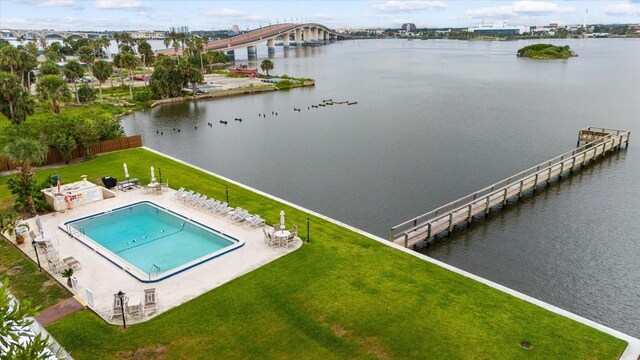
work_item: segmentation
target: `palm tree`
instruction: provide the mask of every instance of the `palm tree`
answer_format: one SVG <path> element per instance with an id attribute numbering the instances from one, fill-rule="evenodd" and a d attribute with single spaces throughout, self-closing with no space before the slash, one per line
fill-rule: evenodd
<path id="1" fill-rule="evenodd" d="M 38 66 L 37 57 L 26 51 L 19 51 L 19 68 L 15 70 L 20 71 L 23 85 L 30 94 L 31 75 L 31 71 L 35 69 Z"/>
<path id="2" fill-rule="evenodd" d="M 108 58 L 111 59 L 111 54 L 110 50 L 111 40 L 107 37 L 103 37 L 96 40 L 97 43 L 101 45 L 104 50 L 106 51 L 107 55 Z"/>
<path id="3" fill-rule="evenodd" d="M 32 178 L 34 174 L 32 170 L 32 165 L 43 161 L 48 150 L 46 145 L 42 142 L 34 139 L 26 138 L 17 138 L 7 145 L 4 150 L 5 155 L 20 168 L 19 185 L 27 194 L 27 203 L 29 211 L 35 214 L 36 210 L 32 192 Z"/>
<path id="4" fill-rule="evenodd" d="M 132 89 L 133 85 L 133 80 L 132 71 L 139 66 L 139 59 L 132 54 L 125 53 L 120 56 L 120 67 L 127 69 L 129 74 L 130 90 L 130 97 L 133 101 Z"/>
<path id="5" fill-rule="evenodd" d="M 0 112 L 2 113 L 15 124 L 19 124 L 24 121 L 28 115 L 32 115 L 34 111 L 33 101 L 20 82 L 20 80 L 16 75 L 4 72 L 0 72 L 0 98 L 3 100 L 0 104 Z"/>
<path id="6" fill-rule="evenodd" d="M 78 62 L 74 61 L 69 61 L 64 67 L 63 71 L 65 76 L 69 82 L 73 84 L 77 102 L 78 104 L 80 103 L 77 88 L 77 80 L 84 76 L 84 70 Z"/>
<path id="7" fill-rule="evenodd" d="M 262 61 L 260 66 L 263 71 L 266 71 L 267 75 L 268 77 L 269 75 L 269 70 L 273 70 L 274 66 L 273 62 L 271 60 L 267 59 L 266 59 Z"/>
<path id="8" fill-rule="evenodd" d="M 80 61 L 85 63 L 90 67 L 93 63 L 95 60 L 95 52 L 93 47 L 89 46 L 83 46 L 78 49 L 77 54 Z"/>
<path id="9" fill-rule="evenodd" d="M 102 84 L 106 82 L 106 80 L 110 77 L 113 72 L 113 68 L 111 63 L 101 60 L 96 62 L 93 66 L 93 75 L 97 78 L 100 83 L 99 92 L 100 90 L 100 101 L 102 102 L 103 98 L 102 97 Z"/>
<path id="10" fill-rule="evenodd" d="M 5 46 L 0 49 L 0 67 L 4 68 L 8 68 L 13 75 L 17 69 L 20 65 L 20 51 L 15 48 L 16 47 L 10 46 Z"/>
<path id="11" fill-rule="evenodd" d="M 70 96 L 69 89 L 65 81 L 56 75 L 47 75 L 41 77 L 37 84 L 36 91 L 40 101 L 51 101 L 50 108 L 56 114 L 60 114 L 59 101 L 66 101 Z"/>
<path id="12" fill-rule="evenodd" d="M 196 37 L 193 42 L 194 49 L 196 50 L 200 57 L 201 71 L 204 71 L 203 60 L 202 56 L 204 51 L 204 41 L 201 37 Z"/>

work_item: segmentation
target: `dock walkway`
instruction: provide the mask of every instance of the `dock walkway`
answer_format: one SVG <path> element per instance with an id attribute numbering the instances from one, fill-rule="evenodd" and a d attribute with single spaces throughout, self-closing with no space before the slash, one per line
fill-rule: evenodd
<path id="1" fill-rule="evenodd" d="M 475 216 L 487 216 L 493 207 L 506 205 L 509 199 L 515 198 L 520 199 L 527 191 L 534 191 L 542 184 L 549 185 L 554 178 L 560 178 L 580 169 L 589 163 L 620 149 L 622 145 L 628 146 L 630 131 L 593 127 L 589 127 L 579 131 L 578 147 L 510 177 L 499 181 L 473 193 L 451 202 L 431 211 L 406 221 L 391 228 L 389 240 L 406 247 L 411 247 L 422 241 L 431 242 L 436 235 L 443 233 L 451 234 L 457 224 L 471 224 Z"/>

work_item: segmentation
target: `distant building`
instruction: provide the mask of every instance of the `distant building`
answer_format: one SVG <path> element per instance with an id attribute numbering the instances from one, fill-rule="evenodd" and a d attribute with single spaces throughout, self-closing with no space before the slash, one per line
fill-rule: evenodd
<path id="1" fill-rule="evenodd" d="M 178 27 L 170 27 L 170 32 L 181 33 L 189 33 L 189 31 L 188 26 L 180 26 Z"/>
<path id="2" fill-rule="evenodd" d="M 415 24 L 411 23 L 406 23 L 402 25 L 401 30 L 403 30 L 408 33 L 414 33 L 416 32 L 416 28 Z"/>
<path id="3" fill-rule="evenodd" d="M 164 31 L 155 31 L 139 30 L 137 31 L 129 32 L 129 33 L 133 39 L 162 39 L 166 36 Z"/>
<path id="4" fill-rule="evenodd" d="M 468 31 L 481 36 L 508 36 L 521 35 L 529 32 L 530 28 L 526 26 L 506 26 L 506 22 L 501 24 L 491 25 L 487 26 L 483 26 L 472 28 L 468 28 Z"/>
<path id="5" fill-rule="evenodd" d="M 240 30 L 238 25 L 233 25 L 232 28 L 232 32 L 237 33 L 235 34 L 240 33 Z"/>

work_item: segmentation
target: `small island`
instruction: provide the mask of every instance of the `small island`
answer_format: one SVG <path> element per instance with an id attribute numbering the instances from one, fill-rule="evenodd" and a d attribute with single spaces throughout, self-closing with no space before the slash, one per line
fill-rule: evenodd
<path id="1" fill-rule="evenodd" d="M 577 56 L 570 48 L 568 45 L 564 46 L 556 46 L 549 44 L 536 44 L 532 45 L 526 46 L 517 51 L 517 57 L 528 57 L 534 59 L 566 59 Z"/>

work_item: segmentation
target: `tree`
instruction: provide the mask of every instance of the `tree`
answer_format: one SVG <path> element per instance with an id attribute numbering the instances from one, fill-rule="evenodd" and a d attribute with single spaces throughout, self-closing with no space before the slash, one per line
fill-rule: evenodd
<path id="1" fill-rule="evenodd" d="M 30 94 L 31 91 L 31 73 L 38 65 L 37 58 L 33 55 L 26 51 L 20 51 L 19 56 L 20 59 L 18 71 L 21 73 L 22 81 L 23 85 Z"/>
<path id="2" fill-rule="evenodd" d="M 133 92 L 132 94 L 133 80 L 132 71 L 139 66 L 139 59 L 133 55 L 128 53 L 126 53 L 121 55 L 120 60 L 120 66 L 123 68 L 128 70 L 130 87 L 130 97 L 133 101 Z"/>
<path id="3" fill-rule="evenodd" d="M 64 67 L 63 72 L 68 81 L 73 84 L 77 103 L 80 103 L 77 88 L 77 80 L 84 76 L 84 70 L 82 66 L 76 61 L 69 61 Z"/>
<path id="4" fill-rule="evenodd" d="M 40 65 L 40 67 L 39 71 L 40 75 L 59 75 L 60 71 L 56 63 L 50 60 L 47 60 Z"/>
<path id="5" fill-rule="evenodd" d="M 84 146 L 86 153 L 87 158 L 93 158 L 94 156 L 92 151 L 92 147 L 97 144 L 100 140 L 100 130 L 96 123 L 97 123 L 98 119 L 86 117 L 87 118 L 81 118 L 76 127 L 76 130 L 79 142 Z"/>
<path id="6" fill-rule="evenodd" d="M 67 85 L 63 79 L 55 75 L 47 75 L 40 78 L 39 82 L 37 84 L 36 91 L 40 101 L 51 101 L 50 108 L 55 114 L 60 114 L 59 103 L 61 101 L 65 101 L 71 96 Z"/>
<path id="7" fill-rule="evenodd" d="M 113 67 L 109 62 L 101 60 L 96 62 L 93 66 L 93 76 L 97 78 L 100 83 L 99 92 L 100 90 L 100 100 L 102 103 L 102 86 L 106 81 L 112 75 L 113 71 Z"/>
<path id="8" fill-rule="evenodd" d="M 81 62 L 85 63 L 89 66 L 91 66 L 95 60 L 95 56 L 93 47 L 88 46 L 83 46 L 79 48 L 77 52 L 78 58 Z"/>
<path id="9" fill-rule="evenodd" d="M 35 56 L 37 56 L 38 52 L 38 48 L 37 44 L 33 41 L 29 41 L 25 46 L 26 50 L 30 53 Z"/>
<path id="10" fill-rule="evenodd" d="M 6 46 L 0 49 L 0 68 L 5 69 L 9 69 L 13 75 L 20 66 L 20 57 L 19 50 L 12 46 Z"/>
<path id="11" fill-rule="evenodd" d="M 19 124 L 26 120 L 26 117 L 33 114 L 34 110 L 33 101 L 29 96 L 28 92 L 23 87 L 16 75 L 4 72 L 0 72 L 0 99 L 4 100 L 0 104 L 0 111 L 15 124 Z"/>
<path id="12" fill-rule="evenodd" d="M 8 359 L 48 359 L 53 355 L 52 351 L 48 348 L 49 336 L 43 337 L 41 334 L 35 335 L 27 328 L 33 323 L 32 317 L 38 314 L 38 308 L 31 308 L 29 301 L 19 301 L 13 300 L 9 292 L 9 282 L 7 277 L 0 285 L 0 326 L 0 349 L 3 349 L 3 355 Z M 19 339 L 30 338 L 25 342 Z"/>
<path id="13" fill-rule="evenodd" d="M 5 147 L 4 152 L 11 161 L 17 165 L 20 171 L 16 178 L 11 192 L 18 196 L 18 202 L 22 201 L 28 211 L 35 215 L 36 209 L 33 197 L 34 192 L 36 191 L 35 186 L 34 172 L 32 170 L 32 165 L 43 162 L 48 149 L 45 144 L 37 140 L 29 138 L 17 138 Z"/>
<path id="14" fill-rule="evenodd" d="M 85 103 L 90 102 L 95 100 L 95 90 L 87 84 L 83 82 L 78 89 L 78 93 L 79 99 L 81 103 Z"/>
<path id="15" fill-rule="evenodd" d="M 64 58 L 62 55 L 57 52 L 53 51 L 47 51 L 45 54 L 45 58 L 48 60 L 55 62 L 59 62 L 63 60 Z"/>
<path id="16" fill-rule="evenodd" d="M 274 66 L 273 62 L 271 60 L 267 59 L 266 59 L 262 61 L 260 66 L 263 71 L 266 71 L 267 75 L 268 77 L 269 75 L 269 70 L 273 70 Z"/>
<path id="17" fill-rule="evenodd" d="M 146 67 L 146 64 L 152 64 L 155 60 L 154 52 L 153 51 L 151 46 L 146 40 L 142 39 L 141 39 L 139 40 L 138 41 L 138 52 L 141 56 L 143 60 L 143 67 Z"/>

